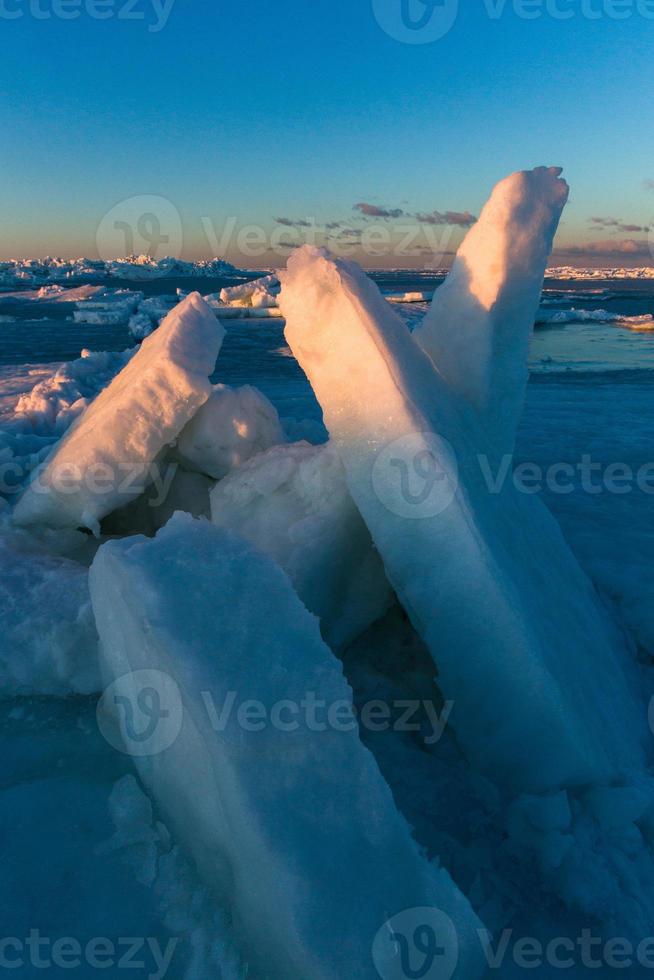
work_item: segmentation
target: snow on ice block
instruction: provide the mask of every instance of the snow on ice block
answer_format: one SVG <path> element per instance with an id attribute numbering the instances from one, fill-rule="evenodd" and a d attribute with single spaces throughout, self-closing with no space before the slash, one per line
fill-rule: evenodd
<path id="1" fill-rule="evenodd" d="M 308 609 L 320 618 L 324 638 L 334 649 L 344 646 L 387 612 L 393 600 L 393 594 L 369 533 L 349 493 L 341 461 L 333 447 L 300 443 L 274 448 L 253 458 L 217 484 L 211 492 L 212 521 L 217 525 L 234 531 L 271 557 L 288 573 L 298 594 Z"/>
<path id="2" fill-rule="evenodd" d="M 98 552 L 90 573 L 91 591 L 109 692 L 104 700 L 115 707 L 123 741 L 176 836 L 183 842 L 219 899 L 229 905 L 244 954 L 256 974 L 276 980 L 334 980 L 399 976 L 399 945 L 387 920 L 410 909 L 408 942 L 425 914 L 429 926 L 436 912 L 439 944 L 452 969 L 439 975 L 473 980 L 483 973 L 483 956 L 475 930 L 481 927 L 467 901 L 447 873 L 421 856 L 371 755 L 362 745 L 352 713 L 352 696 L 339 663 L 321 640 L 317 620 L 301 605 L 284 571 L 241 539 L 206 522 L 177 514 L 154 540 L 135 538 L 108 542 Z M 326 710 L 304 707 L 316 699 L 327 706 L 340 705 L 339 723 L 330 725 Z M 146 704 L 158 707 L 154 729 L 133 713 Z"/>
<path id="3" fill-rule="evenodd" d="M 345 466 L 349 489 L 371 532 L 390 581 L 438 665 L 440 689 L 456 704 L 450 719 L 472 763 L 512 788 L 534 792 L 610 779 L 641 765 L 645 710 L 634 700 L 626 674 L 630 669 L 624 641 L 568 547 L 555 520 L 537 498 L 518 492 L 510 477 L 493 488 L 480 455 L 485 440 L 475 411 L 451 391 L 376 287 L 355 264 L 332 259 L 320 250 L 306 246 L 290 257 L 279 302 L 287 319 L 286 337 L 322 405 L 325 423 Z"/>
<path id="4" fill-rule="evenodd" d="M 97 637 L 88 588 L 88 569 L 75 562 L 49 554 L 24 532 L 4 531 L 0 533 L 0 564 L 2 568 L 0 579 L 0 698 L 24 695 L 46 695 L 93 694 L 101 689 Z"/>
<path id="5" fill-rule="evenodd" d="M 479 411 L 499 452 L 513 453 L 516 430 L 522 410 L 528 377 L 527 362 L 528 346 L 539 304 L 545 271 L 560 217 L 568 197 L 568 185 L 560 176 L 560 168 L 540 168 L 511 175 L 496 186 L 478 221 L 467 234 L 445 283 L 436 291 L 430 311 L 414 332 L 414 337 L 431 358 L 449 387 L 469 400 Z"/>
<path id="6" fill-rule="evenodd" d="M 146 339 L 132 359 L 70 429 L 41 468 L 15 508 L 14 520 L 18 525 L 85 526 L 96 532 L 102 518 L 141 493 L 150 481 L 149 470 L 161 451 L 174 440 L 211 393 L 209 375 L 213 372 L 225 330 L 197 293 L 193 293 L 171 312 L 156 332 Z"/>
<path id="7" fill-rule="evenodd" d="M 220 384 L 213 387 L 210 397 L 183 430 L 178 439 L 175 454 L 186 468 L 220 479 L 254 455 L 286 440 L 284 435 L 277 411 L 263 393 L 249 385 L 233 388 Z"/>

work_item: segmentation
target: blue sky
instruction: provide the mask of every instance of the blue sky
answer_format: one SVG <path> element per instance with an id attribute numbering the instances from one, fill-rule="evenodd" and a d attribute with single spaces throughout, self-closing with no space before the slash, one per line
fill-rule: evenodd
<path id="1" fill-rule="evenodd" d="M 578 264 L 653 264 L 646 231 L 654 217 L 654 136 L 652 103 L 654 20 L 653 0 L 511 0 L 462 0 L 450 31 L 428 44 L 403 43 L 400 0 L 164 0 L 172 7 L 165 11 L 157 0 L 75 0 L 0 0 L 0 86 L 2 257 L 51 254 L 93 256 L 114 246 L 112 239 L 97 241 L 104 215 L 137 215 L 143 195 L 166 199 L 161 216 L 147 210 L 145 238 L 153 213 L 161 232 L 187 258 L 205 258 L 222 251 L 238 263 L 260 268 L 283 263 L 284 247 L 309 235 L 331 235 L 329 241 L 373 266 L 431 264 L 435 252 L 445 265 L 465 230 L 467 215 L 477 215 L 494 183 L 511 171 L 541 164 L 562 165 L 573 192 L 557 242 L 557 259 Z M 426 8 L 421 0 L 404 0 L 416 21 L 424 12 L 430 29 L 444 10 Z M 171 206 L 182 222 L 183 238 L 167 232 Z M 396 217 L 375 217 L 374 210 L 403 213 Z M 378 242 L 377 254 L 370 254 L 370 239 Z M 397 255 L 403 237 L 407 255 Z"/>

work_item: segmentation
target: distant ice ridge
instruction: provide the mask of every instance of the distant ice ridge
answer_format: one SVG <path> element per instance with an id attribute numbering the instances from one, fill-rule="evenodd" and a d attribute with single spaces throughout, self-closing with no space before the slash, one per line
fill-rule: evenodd
<path id="1" fill-rule="evenodd" d="M 540 309 L 536 316 L 536 325 L 557 325 L 571 323 L 579 323 L 590 322 L 622 324 L 633 329 L 646 329 L 650 327 L 654 330 L 654 318 L 650 315 L 631 316 L 613 313 L 603 309 L 595 310 L 574 309 L 554 311 Z"/>
<path id="2" fill-rule="evenodd" d="M 547 279 L 572 280 L 584 280 L 588 279 L 603 280 L 634 279 L 654 279 L 654 267 L 645 267 L 633 268 L 625 267 L 603 268 L 578 268 L 566 266 L 548 268 L 546 274 Z"/>
<path id="3" fill-rule="evenodd" d="M 90 583 L 107 683 L 123 683 L 122 695 L 133 698 L 140 677 L 147 678 L 174 729 L 157 725 L 151 752 L 138 751 L 123 711 L 116 718 L 124 743 L 172 829 L 184 843 L 213 892 L 229 906 L 243 953 L 255 973 L 277 980 L 374 980 L 380 976 L 400 976 L 398 946 L 389 919 L 410 909 L 437 909 L 447 976 L 460 980 L 478 980 L 485 968 L 477 930 L 483 927 L 450 876 L 421 855 L 371 754 L 361 744 L 357 726 L 319 728 L 302 721 L 290 732 L 285 725 L 242 726 L 234 713 L 217 732 L 212 719 L 233 692 L 271 713 L 279 704 L 300 706 L 313 691 L 328 704 L 352 708 L 352 695 L 336 659 L 320 638 L 317 621 L 298 600 L 287 577 L 273 562 L 235 536 L 178 514 L 154 540 L 134 538 L 104 544 L 92 565 Z"/>
<path id="4" fill-rule="evenodd" d="M 146 255 L 133 256 L 107 261 L 82 258 L 70 260 L 47 257 L 43 259 L 17 259 L 0 262 L 0 288 L 40 286 L 87 278 L 98 280 L 108 277 L 129 280 L 141 280 L 161 278 L 239 276 L 245 273 L 223 259 L 217 258 L 195 262 L 187 262 L 171 257 L 156 259 Z"/>
<path id="5" fill-rule="evenodd" d="M 489 491 L 478 456 L 492 461 L 499 450 L 512 452 L 526 381 L 526 354 L 548 251 L 568 190 L 556 171 L 543 169 L 503 180 L 464 245 L 457 272 L 415 341 L 372 283 L 355 264 L 331 259 L 324 251 L 306 247 L 290 257 L 280 299 L 288 341 L 320 401 L 331 438 L 344 463 L 349 489 L 368 527 L 398 597 L 433 654 L 444 695 L 456 702 L 451 721 L 471 762 L 514 790 L 538 792 L 617 779 L 643 767 L 644 713 L 631 688 L 630 665 L 624 639 L 566 545 L 556 522 L 540 501 L 507 485 L 495 494 Z M 456 355 L 448 348 L 447 324 Z M 523 242 L 521 254 L 512 243 Z"/>

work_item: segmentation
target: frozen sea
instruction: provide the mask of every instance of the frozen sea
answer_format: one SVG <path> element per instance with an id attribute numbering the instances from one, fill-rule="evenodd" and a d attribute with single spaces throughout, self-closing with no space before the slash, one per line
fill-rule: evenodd
<path id="1" fill-rule="evenodd" d="M 128 976 L 157 976 L 157 957 L 173 942 L 172 959 L 165 976 L 174 978 L 244 975 L 230 946 L 230 933 L 136 784 L 130 760 L 113 751 L 98 731 L 94 698 L 47 699 L 22 697 L 0 702 L 2 761 L 0 768 L 0 934 L 25 940 L 34 930 L 51 942 L 70 935 L 83 944 L 95 937 L 108 937 L 116 953 L 106 969 L 47 967 L 46 976 L 125 976 L 126 937 L 143 937 Z M 529 464 L 541 478 L 538 489 L 558 519 L 574 551 L 601 591 L 616 604 L 643 658 L 654 656 L 654 547 L 653 496 L 635 477 L 654 460 L 650 418 L 654 407 L 654 329 L 633 329 L 634 317 L 654 317 L 654 282 L 546 282 L 542 315 L 604 311 L 622 319 L 542 323 L 534 332 L 530 358 L 531 380 L 514 464 Z M 467 891 L 474 865 L 466 859 L 483 806 L 470 786 L 458 786 L 461 812 L 442 806 L 443 787 L 460 781 L 445 744 L 431 755 L 412 755 L 411 746 L 380 739 L 371 746 L 403 812 L 426 850 L 436 852 Z M 17 397 L 61 363 L 78 357 L 81 349 L 119 351 L 134 344 L 126 326 L 95 326 L 70 322 L 72 307 L 60 302 L 33 306 L 0 296 L 0 422 L 10 414 Z M 254 384 L 272 400 L 282 418 L 320 420 L 320 410 L 304 376 L 284 341 L 283 324 L 272 319 L 231 321 L 213 380 L 232 385 Z M 496 913 L 527 930 L 534 927 L 533 916 L 515 911 L 531 897 L 528 872 L 501 889 L 506 907 Z M 425 273 L 375 273 L 381 289 L 398 292 L 435 289 L 441 282 Z M 198 282 L 161 280 L 134 286 L 153 295 L 198 287 L 207 294 L 235 281 L 204 279 Z M 371 693 L 361 657 L 348 678 L 359 696 Z M 45 968 L 35 958 L 14 972 L 21 977 L 43 977 Z M 398 307 L 410 326 L 425 312 L 425 303 Z M 615 481 L 616 467 L 633 478 Z M 389 621 L 387 632 L 406 627 Z M 535 970 L 536 977 L 556 975 Z"/>

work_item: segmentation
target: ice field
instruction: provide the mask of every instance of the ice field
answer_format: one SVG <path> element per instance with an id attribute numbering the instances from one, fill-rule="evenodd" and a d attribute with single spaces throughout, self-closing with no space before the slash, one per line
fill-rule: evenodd
<path id="1" fill-rule="evenodd" d="M 568 195 L 557 169 L 540 168 L 500 182 L 465 241 L 450 275 L 389 272 L 368 276 L 353 264 L 307 246 L 291 255 L 286 269 L 264 276 L 210 263 L 202 267 L 133 260 L 100 267 L 51 260 L 0 269 L 0 723 L 4 740 L 2 800 L 3 935 L 27 938 L 36 922 L 43 937 L 109 937 L 106 976 L 121 976 L 124 936 L 150 937 L 134 955 L 142 975 L 187 980 L 372 980 L 611 976 L 648 977 L 654 968 L 654 671 L 654 535 L 650 413 L 654 375 L 654 291 L 644 270 L 581 277 L 576 269 L 547 270 L 552 240 Z M 521 958 L 529 941 L 542 951 L 529 969 Z M 34 961 L 20 976 L 44 975 Z"/>

